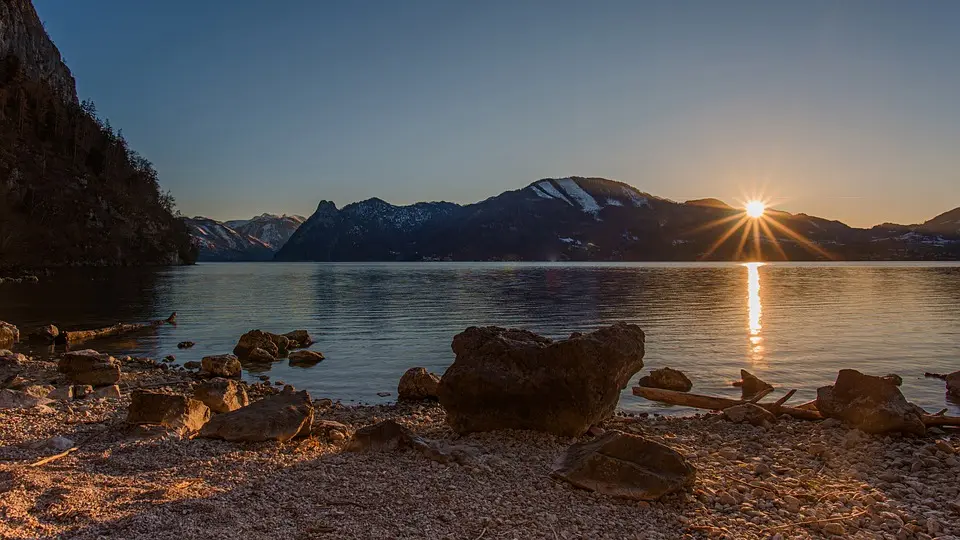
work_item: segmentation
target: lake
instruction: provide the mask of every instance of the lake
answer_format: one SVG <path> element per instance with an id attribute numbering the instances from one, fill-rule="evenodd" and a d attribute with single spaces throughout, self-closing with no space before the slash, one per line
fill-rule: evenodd
<path id="1" fill-rule="evenodd" d="M 376 404 L 395 399 L 397 381 L 407 368 L 420 365 L 440 374 L 453 360 L 451 337 L 471 325 L 497 325 L 523 328 L 556 338 L 621 320 L 636 323 L 647 333 L 645 367 L 634 380 L 651 369 L 667 366 L 684 371 L 694 382 L 694 392 L 738 397 L 738 389 L 730 387 L 743 367 L 778 387 L 777 396 L 790 387 L 799 390 L 792 403 L 814 398 L 816 387 L 833 382 L 838 368 L 851 367 L 872 374 L 900 373 L 905 396 L 932 411 L 945 407 L 958 414 L 960 406 L 945 402 L 943 381 L 923 378 L 923 372 L 950 372 L 960 368 L 960 263 L 598 264 L 532 263 L 210 263 L 187 267 L 61 272 L 34 285 L 0 285 L 0 318 L 26 329 L 51 322 L 69 330 L 161 318 L 178 311 L 178 324 L 149 334 L 89 343 L 100 351 L 159 358 L 172 353 L 180 363 L 231 351 L 241 333 L 256 328 L 280 333 L 305 327 L 327 359 L 312 368 L 290 367 L 284 359 L 268 369 L 270 377 L 310 390 L 313 396 Z M 628 387 L 621 399 L 621 408 L 632 411 L 685 412 L 633 397 Z M 198 344 L 190 350 L 178 350 L 175 344 L 188 340 Z M 251 382 L 260 373 L 245 373 Z"/>

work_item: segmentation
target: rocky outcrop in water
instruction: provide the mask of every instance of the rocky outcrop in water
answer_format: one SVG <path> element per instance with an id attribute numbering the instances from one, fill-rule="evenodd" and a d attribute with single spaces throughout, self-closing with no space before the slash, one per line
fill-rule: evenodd
<path id="1" fill-rule="evenodd" d="M 643 367 L 644 333 L 637 325 L 617 323 L 587 334 L 574 333 L 568 339 L 555 341 L 528 331 L 495 327 L 471 327 L 454 337 L 452 347 L 457 359 L 443 374 L 438 389 L 438 397 L 447 413 L 447 421 L 454 430 L 462 433 L 508 429 L 523 429 L 543 431 L 565 436 L 580 436 L 593 425 L 610 416 L 616 408 L 621 391 L 633 375 Z"/>
<path id="2" fill-rule="evenodd" d="M 693 385 L 689 379 L 683 372 L 667 367 L 651 371 L 650 375 L 641 378 L 638 382 L 639 386 L 664 389 L 682 392 L 687 392 L 691 390 Z"/>

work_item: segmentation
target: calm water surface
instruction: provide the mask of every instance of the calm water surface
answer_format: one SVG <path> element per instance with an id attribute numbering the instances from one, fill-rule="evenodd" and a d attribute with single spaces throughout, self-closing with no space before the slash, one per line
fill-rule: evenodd
<path id="1" fill-rule="evenodd" d="M 451 337 L 469 325 L 496 325 L 525 328 L 556 338 L 621 320 L 638 323 L 647 334 L 645 370 L 668 366 L 687 372 L 697 392 L 738 397 L 730 384 L 744 367 L 778 387 L 777 395 L 790 388 L 800 389 L 794 401 L 814 399 L 816 387 L 830 383 L 842 366 L 874 374 L 901 373 L 906 397 L 933 411 L 948 406 L 958 414 L 960 405 L 945 403 L 943 381 L 923 378 L 923 371 L 950 372 L 960 368 L 960 265 L 873 263 L 807 264 L 580 264 L 436 263 L 373 264 L 283 263 L 213 263 L 148 271 L 127 270 L 54 276 L 37 285 L 0 285 L 0 318 L 26 328 L 52 322 L 69 329 L 162 318 L 177 310 L 179 325 L 163 327 L 156 333 L 89 344 L 102 351 L 156 357 L 174 354 L 180 363 L 231 351 L 241 333 L 254 328 L 278 332 L 308 328 L 327 360 L 311 368 L 290 367 L 285 360 L 268 367 L 269 375 L 320 396 L 359 402 L 384 402 L 377 392 L 396 392 L 396 381 L 409 366 L 423 366 L 440 374 L 453 360 Z M 633 397 L 627 388 L 620 403 L 627 410 L 680 412 Z M 178 350 L 175 344 L 186 339 L 198 343 L 192 350 Z"/>

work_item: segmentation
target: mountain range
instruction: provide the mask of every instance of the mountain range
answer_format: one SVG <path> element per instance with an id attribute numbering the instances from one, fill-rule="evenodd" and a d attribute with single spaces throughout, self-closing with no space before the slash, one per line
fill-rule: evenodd
<path id="1" fill-rule="evenodd" d="M 918 225 L 883 224 L 869 229 L 854 228 L 837 221 L 769 209 L 761 219 L 747 219 L 743 211 L 714 198 L 678 202 L 658 197 L 621 182 L 600 178 L 572 177 L 540 180 L 473 204 L 462 205 L 448 202 L 423 202 L 399 207 L 376 198 L 346 205 L 340 210 L 330 201 L 320 201 L 315 213 L 296 227 L 292 222 L 282 229 L 290 232 L 286 239 L 267 235 L 283 217 L 266 215 L 250 220 L 221 223 L 199 217 L 187 221 L 200 248 L 200 260 L 270 260 L 269 251 L 277 261 L 413 261 L 436 260 L 599 261 L 777 260 L 954 260 L 960 258 L 960 207 Z M 250 223 L 259 219 L 258 228 L 247 228 Z"/>
<path id="2" fill-rule="evenodd" d="M 200 216 L 184 219 L 194 243 L 199 249 L 199 261 L 265 261 L 272 260 L 275 254 L 288 240 L 301 224 L 305 221 L 304 217 L 296 215 L 277 215 L 265 213 L 250 219 L 221 222 Z"/>

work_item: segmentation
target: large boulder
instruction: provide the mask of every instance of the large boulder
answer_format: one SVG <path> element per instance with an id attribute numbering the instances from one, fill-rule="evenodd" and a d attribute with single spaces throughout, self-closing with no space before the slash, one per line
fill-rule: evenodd
<path id="1" fill-rule="evenodd" d="M 17 327 L 9 323 L 0 320 L 0 349 L 8 349 L 13 347 L 19 340 L 20 335 Z"/>
<path id="2" fill-rule="evenodd" d="M 614 412 L 622 390 L 634 374 L 643 367 L 644 333 L 638 326 L 621 322 L 587 334 L 574 333 L 569 339 L 554 341 L 528 331 L 495 327 L 471 327 L 454 337 L 452 347 L 457 359 L 443 374 L 438 389 L 438 397 L 446 412 L 447 422 L 459 433 L 508 429 L 527 429 L 548 432 L 564 436 L 579 436 Z"/>
<path id="3" fill-rule="evenodd" d="M 638 386 L 650 387 L 682 392 L 689 392 L 692 388 L 692 383 L 686 375 L 680 371 L 667 367 L 651 371 L 650 375 L 641 378 L 638 382 Z"/>
<path id="4" fill-rule="evenodd" d="M 949 396 L 956 398 L 960 398 L 960 371 L 956 371 L 949 374 L 945 376 L 946 387 L 946 391 Z"/>
<path id="5" fill-rule="evenodd" d="M 215 416 L 204 426 L 199 435 L 208 438 L 217 438 L 235 442 L 243 441 L 256 442 L 272 440 L 283 441 L 289 440 L 299 435 L 309 435 L 314 412 L 309 395 L 305 390 L 299 392 L 286 392 L 266 397 L 245 407 Z"/>
<path id="6" fill-rule="evenodd" d="M 72 351 L 64 353 L 58 364 L 58 370 L 66 375 L 72 381 L 78 384 L 96 386 L 116 384 L 120 379 L 120 363 L 110 355 L 99 353 L 95 350 L 85 349 L 87 350 Z"/>
<path id="7" fill-rule="evenodd" d="M 695 482 L 696 469 L 679 453 L 671 448 L 643 437 L 616 431 L 611 431 L 594 440 L 570 446 L 556 464 L 552 473 L 553 477 L 561 479 L 581 488 L 616 497 L 634 500 L 656 500 L 665 495 L 691 487 Z"/>
<path id="8" fill-rule="evenodd" d="M 437 399 L 438 386 L 441 378 L 432 373 L 429 373 L 424 367 L 415 367 L 407 370 L 400 379 L 398 386 L 398 399 L 416 401 L 428 399 Z"/>
<path id="9" fill-rule="evenodd" d="M 289 349 L 302 348 L 308 347 L 315 342 L 307 330 L 296 330 L 283 334 L 283 337 L 287 338 L 289 343 L 288 342 Z"/>
<path id="10" fill-rule="evenodd" d="M 841 369 L 834 384 L 818 388 L 816 404 L 817 408 L 824 416 L 838 419 L 867 433 L 900 432 L 918 434 L 925 434 L 925 427 L 921 418 L 922 410 L 906 400 L 894 382 L 881 377 L 866 375 L 852 369 Z"/>
<path id="11" fill-rule="evenodd" d="M 210 409 L 202 402 L 182 395 L 143 391 L 134 391 L 131 395 L 131 403 L 128 409 L 127 422 L 133 424 L 159 425 L 175 429 L 185 429 L 191 431 L 199 430 L 210 418 Z"/>
<path id="12" fill-rule="evenodd" d="M 318 351 L 302 350 L 289 353 L 288 357 L 290 365 L 294 366 L 307 367 L 314 365 L 325 359 L 324 355 Z"/>
<path id="13" fill-rule="evenodd" d="M 248 396 L 244 387 L 234 380 L 221 378 L 216 378 L 198 384 L 194 389 L 194 398 L 204 403 L 215 413 L 227 413 L 245 406 L 249 404 Z"/>
<path id="14" fill-rule="evenodd" d="M 253 353 L 255 349 L 261 349 L 265 351 L 274 358 L 283 356 L 287 353 L 289 346 L 289 340 L 287 337 L 258 330 L 251 330 L 241 336 L 233 351 L 235 355 L 245 359 Z"/>
<path id="15" fill-rule="evenodd" d="M 203 357 L 201 361 L 201 373 L 211 376 L 232 378 L 241 376 L 242 370 L 242 366 L 238 358 L 230 353 L 223 355 L 218 355 Z"/>
<path id="16" fill-rule="evenodd" d="M 748 400 L 760 393 L 768 390 L 772 390 L 773 386 L 745 370 L 741 369 L 741 379 L 740 383 L 742 396 L 742 399 Z"/>

